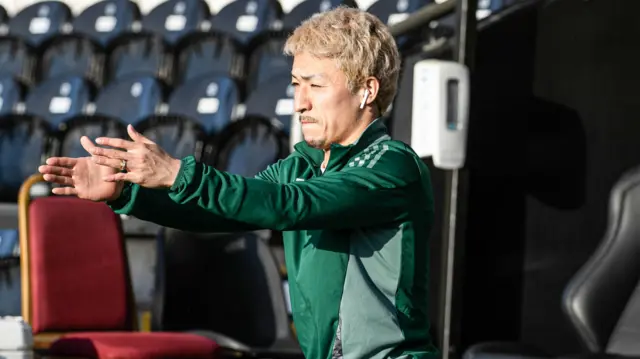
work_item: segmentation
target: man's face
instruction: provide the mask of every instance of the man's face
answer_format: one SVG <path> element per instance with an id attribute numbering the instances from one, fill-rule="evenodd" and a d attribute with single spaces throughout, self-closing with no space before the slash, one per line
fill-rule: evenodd
<path id="1" fill-rule="evenodd" d="M 294 98 L 295 110 L 299 113 L 304 140 L 311 146 L 320 149 L 328 149 L 332 143 L 339 143 L 345 145 L 344 141 L 349 137 L 357 125 L 358 121 L 361 96 L 360 92 L 353 94 L 348 89 L 346 76 L 339 68 L 334 60 L 317 58 L 305 53 L 295 54 L 292 69 L 292 84 L 295 90 Z"/>

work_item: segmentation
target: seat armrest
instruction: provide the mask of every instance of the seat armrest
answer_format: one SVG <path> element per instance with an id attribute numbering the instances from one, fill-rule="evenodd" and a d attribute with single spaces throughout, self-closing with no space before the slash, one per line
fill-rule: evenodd
<path id="1" fill-rule="evenodd" d="M 539 348 L 525 344 L 513 342 L 487 342 L 483 343 L 479 343 L 471 346 L 464 352 L 463 359 L 526 359 L 549 358 L 553 357 Z"/>

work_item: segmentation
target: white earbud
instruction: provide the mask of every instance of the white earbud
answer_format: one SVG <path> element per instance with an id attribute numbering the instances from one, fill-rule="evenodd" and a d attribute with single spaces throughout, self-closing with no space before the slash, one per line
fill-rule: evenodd
<path id="1" fill-rule="evenodd" d="M 363 99 L 360 105 L 360 109 L 364 109 L 364 107 L 368 98 L 369 94 L 368 88 L 367 90 L 366 88 L 363 97 Z"/>

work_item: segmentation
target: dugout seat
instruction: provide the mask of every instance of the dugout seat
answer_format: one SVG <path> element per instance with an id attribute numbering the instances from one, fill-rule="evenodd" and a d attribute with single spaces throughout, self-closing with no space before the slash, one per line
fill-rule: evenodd
<path id="1" fill-rule="evenodd" d="M 263 32 L 271 29 L 275 22 L 281 19 L 283 11 L 280 3 L 276 0 L 235 0 L 228 4 L 212 17 L 211 22 L 211 26 L 212 30 L 224 33 L 229 35 L 238 41 L 246 49 L 254 37 Z"/>
<path id="2" fill-rule="evenodd" d="M 238 357 L 257 358 L 304 358 L 289 326 L 286 305 L 277 265 L 269 249 L 267 240 L 254 232 L 231 234 L 197 234 L 166 228 L 161 230 L 158 241 L 158 256 L 156 280 L 156 295 L 152 317 L 155 329 L 194 333 L 212 339 L 221 346 Z"/>
<path id="3" fill-rule="evenodd" d="M 79 76 L 87 79 L 97 86 L 101 86 L 103 82 L 103 77 L 105 54 L 99 45 L 81 35 L 70 34 L 68 35 L 57 35 L 44 49 L 43 54 L 39 61 L 39 81 L 44 81 L 64 76 Z"/>
<path id="4" fill-rule="evenodd" d="M 100 91 L 97 96 L 95 103 L 95 114 L 118 119 L 125 124 L 131 124 L 135 126 L 150 116 L 155 115 L 164 98 L 164 90 L 160 82 L 155 78 L 148 76 L 137 76 L 120 80 L 109 85 Z"/>
<path id="5" fill-rule="evenodd" d="M 108 50 L 111 46 L 112 42 L 125 34 L 133 32 L 133 27 L 136 22 L 140 20 L 140 10 L 135 2 L 127 0 L 105 0 L 94 3 L 81 12 L 73 21 L 73 29 L 74 33 L 83 35 L 100 45 L 103 49 Z"/>
<path id="6" fill-rule="evenodd" d="M 33 49 L 22 40 L 16 37 L 8 36 L 0 37 L 0 76 L 4 76 L 8 75 L 13 77 L 17 80 L 26 85 L 32 85 L 35 81 L 35 66 L 37 57 L 34 54 Z"/>
<path id="7" fill-rule="evenodd" d="M 291 78 L 290 71 L 276 74 L 266 79 L 263 84 L 249 95 L 246 101 L 246 116 L 253 116 L 266 117 L 273 120 L 273 123 L 280 128 L 288 135 L 291 128 L 291 118 L 294 113 L 294 90 L 291 84 Z"/>
<path id="8" fill-rule="evenodd" d="M 169 46 L 174 46 L 184 37 L 201 30 L 202 23 L 210 18 L 211 14 L 207 3 L 203 0 L 193 0 L 189 1 L 181 0 L 168 0 L 161 3 L 154 8 L 146 15 L 142 18 L 142 26 L 144 30 L 160 35 Z"/>
<path id="9" fill-rule="evenodd" d="M 286 32 L 270 32 L 261 36 L 254 41 L 249 59 L 247 79 L 246 83 L 247 93 L 251 93 L 261 86 L 266 80 L 275 74 L 285 73 L 290 74 L 293 62 L 293 57 L 286 56 L 283 52 L 286 39 Z"/>
<path id="10" fill-rule="evenodd" d="M 584 357 L 595 358 L 618 357 L 637 357 L 640 353 L 640 345 L 636 334 L 640 331 L 640 294 L 638 287 L 640 276 L 640 223 L 637 219 L 640 214 L 640 166 L 626 171 L 614 185 L 610 193 L 608 213 L 608 225 L 601 242 L 589 259 L 567 284 L 561 301 L 563 310 L 586 351 Z M 492 342 L 475 344 L 465 352 L 464 359 L 494 358 L 498 356 L 502 358 L 520 358 L 524 356 L 553 357 L 538 349 L 511 343 Z"/>
<path id="11" fill-rule="evenodd" d="M 175 84 L 182 84 L 188 81 L 213 75 L 224 75 L 239 79 L 243 77 L 244 73 L 244 56 L 241 48 L 237 41 L 226 35 L 218 33 L 203 33 L 188 37 L 176 51 L 176 69 Z"/>
<path id="12" fill-rule="evenodd" d="M 113 49 L 110 55 L 107 66 L 107 74 L 109 81 L 112 81 L 131 78 L 132 76 L 147 75 L 155 77 L 168 84 L 171 84 L 172 70 L 172 62 L 173 56 L 171 51 L 160 36 L 147 33 L 138 33 L 125 36 L 113 44 Z"/>
<path id="13" fill-rule="evenodd" d="M 32 47 L 37 48 L 45 42 L 54 36 L 63 33 L 63 28 L 72 18 L 72 14 L 70 8 L 64 2 L 56 1 L 43 1 L 32 4 L 26 7 L 17 13 L 9 22 L 9 33 L 22 39 Z"/>
<path id="14" fill-rule="evenodd" d="M 328 11 L 339 6 L 344 6 L 358 8 L 358 6 L 355 0 L 304 0 L 298 4 L 288 13 L 284 15 L 282 22 L 282 28 L 285 30 L 290 31 L 294 29 L 298 26 L 305 20 L 316 14 Z"/>
<path id="15" fill-rule="evenodd" d="M 217 344 L 211 340 L 198 336 L 184 333 L 151 333 L 133 332 L 136 328 L 135 309 L 124 240 L 119 217 L 105 204 L 65 196 L 29 197 L 30 188 L 43 180 L 39 174 L 29 178 L 21 188 L 19 203 L 19 225 L 22 285 L 22 318 L 32 326 L 35 347 L 50 356 L 59 357 L 152 359 L 157 358 L 217 358 Z"/>

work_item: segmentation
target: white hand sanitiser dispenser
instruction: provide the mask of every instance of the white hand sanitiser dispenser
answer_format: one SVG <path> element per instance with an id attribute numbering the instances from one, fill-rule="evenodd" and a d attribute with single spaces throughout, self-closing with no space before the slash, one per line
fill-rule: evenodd
<path id="1" fill-rule="evenodd" d="M 411 142 L 411 146 L 420 157 L 433 157 L 434 165 L 439 168 L 448 170 L 459 169 L 465 165 L 467 130 L 468 126 L 470 81 L 468 68 L 462 64 L 450 61 L 428 59 L 417 62 L 414 67 Z"/>

